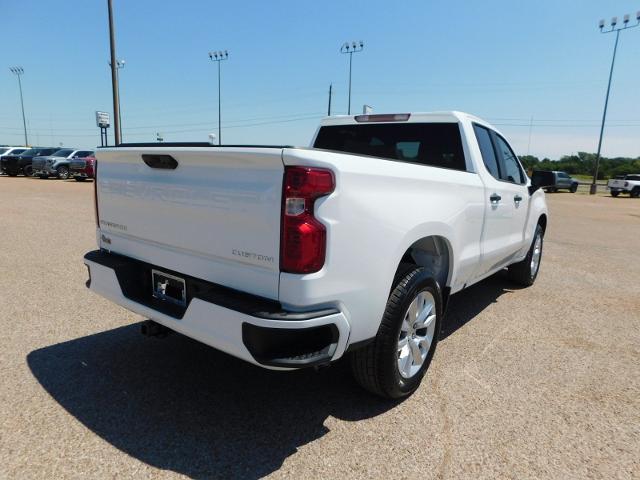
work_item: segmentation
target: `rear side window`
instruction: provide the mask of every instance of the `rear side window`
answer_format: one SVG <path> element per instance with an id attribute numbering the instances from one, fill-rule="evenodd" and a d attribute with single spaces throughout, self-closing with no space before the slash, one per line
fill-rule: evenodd
<path id="1" fill-rule="evenodd" d="M 313 147 L 317 148 L 402 161 L 437 167 L 466 171 L 466 164 L 463 151 L 459 127 L 457 123 L 382 123 L 374 124 L 341 125 L 321 127 Z"/>
<path id="2" fill-rule="evenodd" d="M 498 162 L 489 131 L 485 128 L 478 125 L 474 125 L 474 130 L 480 149 L 484 163 L 487 169 L 494 178 L 500 179 L 500 174 L 498 166 Z"/>

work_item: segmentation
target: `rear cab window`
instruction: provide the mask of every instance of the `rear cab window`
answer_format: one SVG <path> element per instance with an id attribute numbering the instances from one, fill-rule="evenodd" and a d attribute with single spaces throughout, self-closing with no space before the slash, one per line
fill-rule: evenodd
<path id="1" fill-rule="evenodd" d="M 393 123 L 355 124 L 324 126 L 320 128 L 314 144 L 314 148 L 375 157 L 442 168 L 467 171 L 460 131 L 459 124 L 454 122 L 440 123 L 416 123 Z"/>

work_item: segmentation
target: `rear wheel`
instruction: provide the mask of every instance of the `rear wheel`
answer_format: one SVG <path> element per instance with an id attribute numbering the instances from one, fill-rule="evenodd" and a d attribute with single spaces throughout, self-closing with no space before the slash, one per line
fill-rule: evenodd
<path id="1" fill-rule="evenodd" d="M 618 197 L 620 192 L 618 191 L 611 190 L 613 191 L 610 192 L 612 197 Z"/>
<path id="2" fill-rule="evenodd" d="M 65 180 L 69 178 L 69 168 L 63 165 L 57 168 L 57 174 L 58 178 Z"/>
<path id="3" fill-rule="evenodd" d="M 527 255 L 523 260 L 508 267 L 509 278 L 514 282 L 523 286 L 529 286 L 534 283 L 538 273 L 542 257 L 543 241 L 544 232 L 541 226 L 537 225 L 531 247 Z"/>
<path id="4" fill-rule="evenodd" d="M 572 193 L 576 193 L 576 192 L 578 188 L 578 184 L 572 184 L 572 186 L 570 188 L 570 192 Z"/>
<path id="5" fill-rule="evenodd" d="M 415 267 L 398 279 L 388 300 L 378 332 L 373 342 L 363 348 L 352 353 L 351 364 L 354 377 L 361 386 L 374 394 L 388 398 L 399 398 L 410 395 L 418 388 L 428 368 L 436 348 L 441 323 L 442 309 L 442 297 L 440 287 L 423 267 Z"/>
<path id="6" fill-rule="evenodd" d="M 634 187 L 632 191 L 630 193 L 630 197 L 632 198 L 636 198 L 640 197 L 640 187 Z"/>

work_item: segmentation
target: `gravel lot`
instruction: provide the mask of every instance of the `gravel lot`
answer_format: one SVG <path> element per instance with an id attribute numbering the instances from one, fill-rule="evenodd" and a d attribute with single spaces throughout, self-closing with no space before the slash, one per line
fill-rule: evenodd
<path id="1" fill-rule="evenodd" d="M 257 478 L 265 476 L 276 478 L 535 478 L 640 478 L 640 200 L 560 193 L 548 195 L 551 216 L 538 283 L 529 289 L 515 290 L 501 273 L 454 297 L 430 372 L 417 393 L 402 403 L 384 402 L 367 395 L 354 385 L 344 362 L 320 372 L 273 373 L 256 368 L 176 334 L 163 340 L 143 338 L 139 333 L 140 318 L 87 291 L 83 254 L 95 246 L 92 183 L 2 177 L 0 183 L 0 478 Z"/>

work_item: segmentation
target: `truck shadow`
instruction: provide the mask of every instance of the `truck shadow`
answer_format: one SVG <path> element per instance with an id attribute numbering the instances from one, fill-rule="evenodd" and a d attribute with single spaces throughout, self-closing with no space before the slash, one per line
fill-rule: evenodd
<path id="1" fill-rule="evenodd" d="M 323 422 L 330 416 L 355 421 L 376 416 L 395 406 L 397 402 L 382 401 L 365 393 L 352 381 L 346 362 L 339 362 L 331 368 L 319 371 L 277 372 L 266 371 L 231 357 L 181 335 L 173 334 L 163 340 L 142 338 L 138 323 L 35 350 L 26 357 L 32 373 L 52 398 L 85 426 L 123 452 L 154 467 L 175 471 L 191 478 L 261 478 L 279 469 L 285 459 L 295 453 L 298 448 L 325 435 L 328 431 Z"/>
<path id="2" fill-rule="evenodd" d="M 52 398 L 85 426 L 115 447 L 137 459 L 155 467 L 174 471 L 192 478 L 261 478 L 279 469 L 286 458 L 295 453 L 298 448 L 325 435 L 328 431 L 324 424 L 329 415 L 347 421 L 356 421 L 377 416 L 396 406 L 399 402 L 385 401 L 363 392 L 351 378 L 347 362 L 341 361 L 331 368 L 317 372 L 310 370 L 283 373 L 263 370 L 231 357 L 181 335 L 173 334 L 162 340 L 142 338 L 139 333 L 140 325 L 134 324 L 35 350 L 26 357 L 32 373 Z M 492 277 L 477 288 L 453 297 L 443 332 L 445 338 L 468 322 L 505 291 L 506 279 Z"/>
<path id="3" fill-rule="evenodd" d="M 506 293 L 523 288 L 516 285 L 508 280 L 506 270 L 503 270 L 480 282 L 450 297 L 448 309 L 445 319 L 441 328 L 439 339 L 444 340 L 477 316 L 481 312 L 490 305 L 498 301 L 499 297 Z"/>

